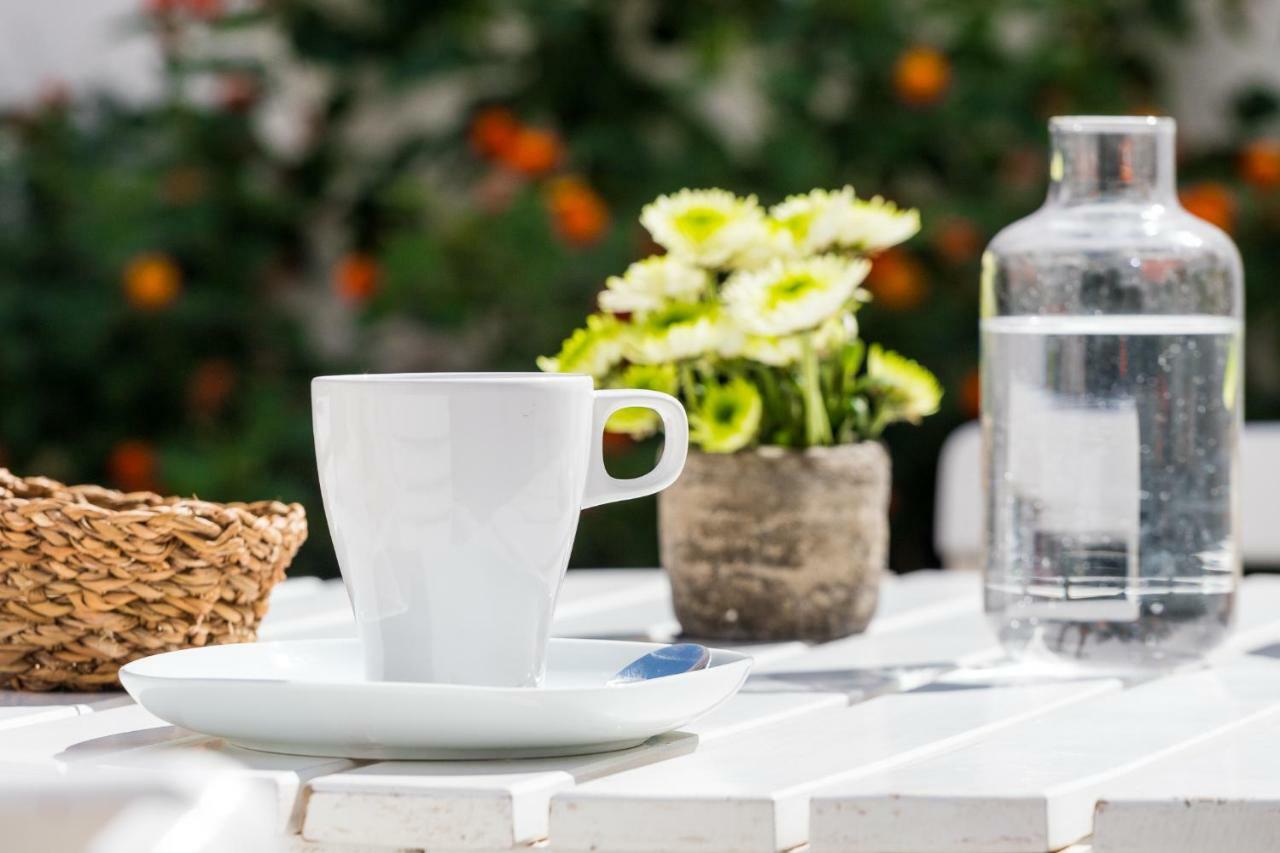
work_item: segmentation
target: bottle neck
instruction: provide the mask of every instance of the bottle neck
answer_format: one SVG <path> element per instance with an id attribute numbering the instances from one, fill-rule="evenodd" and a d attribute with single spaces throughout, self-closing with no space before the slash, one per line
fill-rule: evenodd
<path id="1" fill-rule="evenodd" d="M 1048 198 L 1049 204 L 1086 204 L 1117 201 L 1136 203 L 1176 203 L 1176 189 L 1174 155 L 1174 122 L 1170 119 L 1115 117 L 1064 117 L 1051 120 L 1050 184 Z"/>

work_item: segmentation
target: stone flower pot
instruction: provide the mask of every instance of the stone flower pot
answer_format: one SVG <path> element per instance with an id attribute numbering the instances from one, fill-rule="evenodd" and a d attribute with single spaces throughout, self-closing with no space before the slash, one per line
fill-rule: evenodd
<path id="1" fill-rule="evenodd" d="M 659 496 L 660 557 L 671 578 L 675 611 L 686 635 L 699 638 L 742 641 L 827 640 L 863 631 L 875 611 L 880 577 L 887 563 L 890 459 L 882 444 L 869 441 L 856 444 L 795 450 L 770 446 L 731 454 L 714 454 L 691 450 L 682 477 Z"/>

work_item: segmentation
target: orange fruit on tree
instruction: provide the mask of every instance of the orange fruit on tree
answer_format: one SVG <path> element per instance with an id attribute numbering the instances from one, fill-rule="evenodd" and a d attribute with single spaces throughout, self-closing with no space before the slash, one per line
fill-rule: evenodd
<path id="1" fill-rule="evenodd" d="M 352 303 L 363 302 L 370 298 L 377 290 L 381 275 L 380 267 L 376 259 L 369 255 L 361 252 L 353 252 L 343 257 L 339 262 L 335 271 L 334 285 L 340 296 Z"/>
<path id="2" fill-rule="evenodd" d="M 909 310 L 924 302 L 928 289 L 922 265 L 904 249 L 890 248 L 875 257 L 866 281 L 867 289 L 872 293 L 875 303 L 890 310 L 899 311 Z"/>
<path id="3" fill-rule="evenodd" d="M 527 127 L 519 129 L 510 145 L 500 156 L 503 163 L 513 170 L 528 176 L 537 176 L 545 174 L 555 168 L 563 156 L 563 146 L 558 136 L 552 131 Z"/>
<path id="4" fill-rule="evenodd" d="M 123 285 L 126 298 L 133 307 L 139 310 L 153 312 L 166 308 L 178 297 L 181 287 L 181 272 L 175 263 L 164 253 L 146 253 L 135 256 L 127 265 L 123 274 Z"/>
<path id="5" fill-rule="evenodd" d="M 547 193 L 548 205 L 551 211 L 556 232 L 567 242 L 574 245 L 586 245 L 596 242 L 605 232 L 609 224 L 609 211 L 602 197 L 583 180 L 570 177 L 556 180 L 550 186 Z"/>
<path id="6" fill-rule="evenodd" d="M 107 460 L 107 469 L 108 475 L 114 485 L 127 492 L 142 491 L 158 491 L 158 463 L 155 451 L 150 443 L 137 439 L 120 441 L 111 450 Z"/>
<path id="7" fill-rule="evenodd" d="M 1184 208 L 1194 215 L 1207 221 L 1228 232 L 1232 231 L 1235 223 L 1236 207 L 1235 198 L 1226 186 L 1215 182 L 1205 182 L 1185 188 L 1180 194 L 1180 199 Z"/>
<path id="8" fill-rule="evenodd" d="M 1263 139 L 1251 142 L 1242 149 L 1239 159 L 1239 169 L 1242 179 L 1256 188 L 1267 190 L 1280 187 L 1280 139 Z"/>
<path id="9" fill-rule="evenodd" d="M 936 49 L 926 46 L 915 46 L 903 52 L 896 60 L 893 71 L 893 82 L 896 94 L 901 101 L 913 106 L 928 106 L 941 100 L 949 87 L 951 76 L 951 66 L 946 56 Z"/>
<path id="10" fill-rule="evenodd" d="M 510 149 L 521 128 L 519 121 L 511 111 L 503 107 L 488 107 L 479 111 L 472 119 L 469 130 L 469 140 L 472 147 L 479 155 L 491 158 L 500 158 Z"/>

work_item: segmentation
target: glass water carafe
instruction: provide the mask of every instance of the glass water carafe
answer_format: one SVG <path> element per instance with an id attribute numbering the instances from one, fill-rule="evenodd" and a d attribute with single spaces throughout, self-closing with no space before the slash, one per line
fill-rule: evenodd
<path id="1" fill-rule="evenodd" d="M 1018 659 L 1125 669 L 1172 666 L 1198 659 L 1222 641 L 1230 628 L 1240 569 L 1238 545 L 1238 447 L 1242 398 L 1242 275 L 1239 254 L 1227 234 L 1181 209 L 1175 191 L 1173 119 L 1143 117 L 1059 117 L 1051 120 L 1050 188 L 1044 206 L 998 233 L 983 257 L 981 289 L 982 419 L 985 444 L 986 522 L 985 608 L 1006 650 Z"/>

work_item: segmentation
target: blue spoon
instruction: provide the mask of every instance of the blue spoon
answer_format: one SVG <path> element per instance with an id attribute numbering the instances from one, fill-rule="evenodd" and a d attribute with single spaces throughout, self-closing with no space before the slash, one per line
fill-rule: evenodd
<path id="1" fill-rule="evenodd" d="M 647 680 L 704 669 L 709 665 L 710 653 L 706 647 L 690 643 L 681 643 L 662 647 L 644 655 L 624 667 L 607 684 L 611 686 Z"/>

